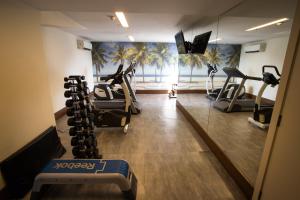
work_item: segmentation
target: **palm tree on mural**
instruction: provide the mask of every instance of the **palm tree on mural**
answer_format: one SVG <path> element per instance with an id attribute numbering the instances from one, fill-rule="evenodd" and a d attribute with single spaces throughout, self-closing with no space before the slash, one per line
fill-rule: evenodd
<path id="1" fill-rule="evenodd" d="M 171 54 L 169 52 L 169 47 L 167 43 L 157 43 L 151 53 L 154 54 L 159 58 L 156 60 L 160 62 L 158 66 L 157 64 L 157 69 L 160 69 L 160 83 L 162 80 L 162 71 L 165 66 L 165 64 L 169 65 L 170 64 L 170 60 Z"/>
<path id="2" fill-rule="evenodd" d="M 241 47 L 240 45 L 233 45 L 232 47 L 233 49 L 231 53 L 226 58 L 226 64 L 230 66 L 228 67 L 237 68 L 239 65 L 240 57 Z"/>
<path id="3" fill-rule="evenodd" d="M 108 54 L 107 56 L 105 48 L 103 48 L 103 43 L 99 42 L 93 42 L 92 45 L 92 49 L 91 54 L 92 52 L 92 57 L 93 65 L 95 65 L 96 79 L 97 83 L 99 80 L 100 69 L 104 68 L 104 66 L 107 62 Z"/>
<path id="4" fill-rule="evenodd" d="M 221 60 L 219 50 L 217 47 L 212 47 L 211 49 L 205 52 L 204 56 L 206 57 L 207 61 L 209 64 L 218 66 L 219 65 Z"/>
<path id="5" fill-rule="evenodd" d="M 112 61 L 114 64 L 118 64 L 116 63 L 120 62 L 120 64 L 124 64 L 127 57 L 127 50 L 123 44 L 116 44 L 115 47 L 115 51 L 110 53 L 112 54 Z"/>
<path id="6" fill-rule="evenodd" d="M 155 82 L 157 82 L 157 70 L 161 68 L 162 68 L 162 61 L 160 57 L 156 54 L 150 54 L 148 58 L 149 58 L 149 64 L 155 67 Z"/>
<path id="7" fill-rule="evenodd" d="M 187 60 L 189 66 L 190 66 L 191 71 L 190 72 L 190 84 L 192 81 L 192 79 L 193 71 L 196 67 L 197 68 L 201 69 L 203 66 L 203 65 L 207 63 L 207 60 L 205 56 L 201 54 L 189 54 L 188 58 L 188 62 Z"/>
<path id="8" fill-rule="evenodd" d="M 178 54 L 178 83 L 180 82 L 181 70 L 181 68 L 188 66 L 188 62 L 189 56 L 188 54 Z"/>
<path id="9" fill-rule="evenodd" d="M 141 67 L 142 69 L 143 83 L 144 81 L 144 69 L 145 65 L 149 63 L 149 51 L 146 43 L 142 42 L 137 42 L 139 43 L 132 43 L 133 47 L 128 49 L 127 59 L 131 62 L 133 61 L 136 62 L 136 65 Z"/>

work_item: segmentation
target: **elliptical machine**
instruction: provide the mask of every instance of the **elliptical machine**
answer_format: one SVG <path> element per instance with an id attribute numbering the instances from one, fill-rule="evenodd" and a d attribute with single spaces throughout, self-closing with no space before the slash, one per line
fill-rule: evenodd
<path id="1" fill-rule="evenodd" d="M 117 88 L 107 82 L 113 79 L 114 77 L 123 72 L 125 84 L 126 84 L 130 95 L 132 100 L 131 104 L 131 113 L 134 114 L 139 114 L 141 111 L 141 106 L 138 101 L 135 92 L 131 86 L 132 79 L 134 79 L 136 63 L 131 63 L 127 69 L 124 72 L 122 71 L 123 69 L 123 64 L 120 64 L 116 72 L 116 73 L 100 78 L 106 83 L 101 83 L 95 86 L 94 89 L 94 95 L 97 100 L 114 100 L 112 99 L 124 100 L 125 98 L 124 90 L 121 88 Z"/>
<path id="2" fill-rule="evenodd" d="M 249 117 L 248 120 L 251 123 L 263 129 L 265 129 L 269 126 L 271 119 L 274 105 L 262 105 L 261 102 L 262 96 L 264 92 L 268 85 L 269 86 L 274 87 L 279 84 L 281 75 L 278 70 L 279 69 L 275 66 L 268 66 L 266 65 L 262 67 L 263 81 L 264 82 L 259 91 L 255 101 L 255 105 L 253 115 L 253 117 Z M 265 71 L 266 68 L 270 68 L 275 70 L 276 73 L 279 78 L 276 78 L 272 73 L 268 72 Z"/>
<path id="3" fill-rule="evenodd" d="M 207 98 L 209 98 L 211 100 L 216 100 L 222 88 L 214 88 L 214 77 L 218 70 L 216 65 L 213 65 L 207 64 L 208 72 L 208 76 L 206 82 Z M 221 98 L 232 99 L 239 86 L 239 84 L 233 83 L 229 84 L 228 84 Z M 240 99 L 244 97 L 245 95 L 245 87 L 243 87 L 239 95 L 238 94 L 238 99 Z"/>

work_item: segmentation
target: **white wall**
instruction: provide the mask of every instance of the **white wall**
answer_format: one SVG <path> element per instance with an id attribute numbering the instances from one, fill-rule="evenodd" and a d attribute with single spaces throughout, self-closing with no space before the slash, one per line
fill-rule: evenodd
<path id="1" fill-rule="evenodd" d="M 67 33 L 55 28 L 49 27 L 42 27 L 43 32 L 44 50 L 48 66 L 50 87 L 52 103 L 53 111 L 56 112 L 64 107 L 65 107 L 65 101 L 64 92 L 65 90 L 63 86 L 64 83 L 63 78 L 70 75 L 85 75 L 88 82 L 90 90 L 94 89 L 93 88 L 93 80 L 91 52 L 87 50 L 77 49 L 77 37 L 71 34 Z"/>
<path id="2" fill-rule="evenodd" d="M 284 60 L 288 42 L 288 36 L 284 37 L 271 39 L 264 41 L 266 44 L 266 52 L 250 53 L 244 53 L 244 47 L 250 44 L 246 44 L 242 45 L 242 49 L 240 61 L 240 70 L 247 75 L 251 76 L 255 76 L 262 77 L 262 65 L 276 65 L 281 73 Z M 263 82 L 253 81 L 246 81 L 246 91 L 252 94 L 257 95 L 258 92 Z M 275 100 L 278 86 L 274 87 L 275 88 L 269 87 L 267 88 L 262 96 L 268 99 Z"/>
<path id="3" fill-rule="evenodd" d="M 0 51 L 0 72 L 1 76 L 0 81 L 1 100 L 0 105 L 0 125 L 1 129 L 0 138 L 0 160 L 3 160 L 31 141 L 49 127 L 55 124 L 51 103 L 49 88 L 47 65 L 44 57 L 42 37 L 40 26 L 40 13 L 37 11 L 21 3 L 17 3 L 8 1 L 1 1 L 0 12 L 0 22 L 1 26 L 0 31 L 0 42 L 1 46 Z M 0 189 L 4 184 L 0 175 Z"/>

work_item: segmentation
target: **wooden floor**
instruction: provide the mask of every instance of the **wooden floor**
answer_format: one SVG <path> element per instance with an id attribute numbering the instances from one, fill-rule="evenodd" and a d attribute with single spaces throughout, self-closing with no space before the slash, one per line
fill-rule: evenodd
<path id="1" fill-rule="evenodd" d="M 251 112 L 228 113 L 224 113 L 212 107 L 213 102 L 206 98 L 205 94 L 180 94 L 177 99 L 180 103 L 193 117 L 214 141 L 223 151 L 236 167 L 252 186 L 254 186 L 263 149 L 265 142 L 267 132 L 260 129 L 254 126 L 247 121 L 248 117 L 253 115 Z"/>
<path id="2" fill-rule="evenodd" d="M 99 144 L 105 159 L 127 159 L 137 175 L 138 181 L 138 199 L 151 200 L 203 200 L 227 200 L 234 199 L 243 200 L 245 198 L 241 191 L 195 131 L 180 112 L 176 110 L 176 99 L 168 99 L 167 95 L 139 95 L 140 102 L 142 103 L 143 110 L 141 115 L 133 116 L 131 126 L 127 135 L 124 135 L 120 129 L 97 129 L 96 131 Z M 51 187 L 49 191 L 45 194 L 45 199 L 122 199 L 122 195 L 116 186 L 112 185 L 75 185 L 71 186 L 59 186 Z M 57 126 L 63 144 L 68 151 L 63 158 L 72 158 L 70 150 L 70 139 L 68 135 L 68 128 L 66 124 L 66 116 L 57 121 Z"/>

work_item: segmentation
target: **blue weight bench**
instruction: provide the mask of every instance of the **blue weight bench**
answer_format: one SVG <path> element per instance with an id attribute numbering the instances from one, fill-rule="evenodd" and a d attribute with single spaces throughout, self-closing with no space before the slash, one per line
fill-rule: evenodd
<path id="1" fill-rule="evenodd" d="M 121 160 L 114 160 L 92 159 L 78 159 L 70 160 L 58 159 L 54 159 L 49 162 L 46 166 L 35 178 L 32 190 L 31 196 L 31 200 L 39 199 L 41 190 L 43 185 L 68 184 L 96 184 L 101 183 L 105 184 L 110 184 L 112 183 L 117 185 L 123 193 L 126 198 L 132 200 L 136 200 L 137 186 L 137 180 L 134 174 L 127 161 Z"/>

